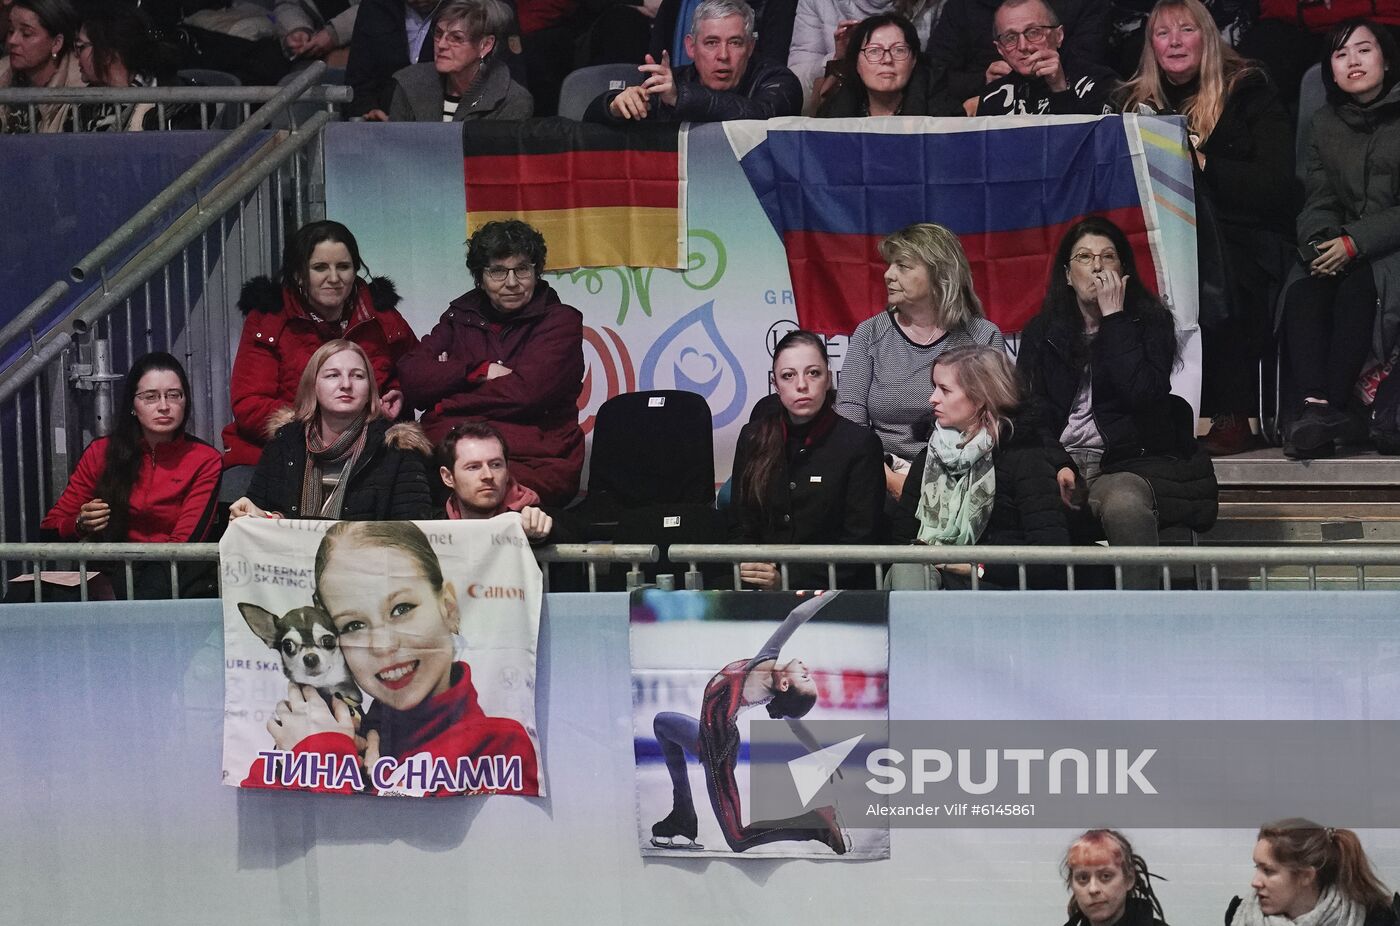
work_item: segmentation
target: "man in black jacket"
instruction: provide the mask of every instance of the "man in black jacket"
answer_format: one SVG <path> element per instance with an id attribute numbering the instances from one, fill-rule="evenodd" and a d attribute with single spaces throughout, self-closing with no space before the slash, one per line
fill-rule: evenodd
<path id="1" fill-rule="evenodd" d="M 651 55 L 639 69 L 648 75 L 641 85 L 604 93 L 590 105 L 584 120 L 615 124 L 649 119 L 654 122 L 714 122 L 735 119 L 761 119 L 801 113 L 802 91 L 798 79 L 784 67 L 771 63 L 751 60 L 755 45 L 754 12 L 744 0 L 704 0 L 697 6 L 685 45 L 695 64 L 672 70 L 667 52 L 658 64 Z"/>
<path id="2" fill-rule="evenodd" d="M 437 0 L 361 0 L 347 62 L 346 81 L 354 90 L 354 98 L 348 113 L 385 122 L 394 87 L 393 74 L 411 63 L 433 61 L 432 19 Z"/>
<path id="3" fill-rule="evenodd" d="M 1059 51 L 1065 42 L 1065 29 L 1045 0 L 1003 0 L 995 15 L 994 45 L 1004 61 L 999 69 L 996 62 L 988 68 L 988 76 L 999 70 L 1003 73 L 983 89 L 976 115 L 1104 114 L 1111 111 L 1110 94 L 1116 82 L 1115 74 L 1107 67 L 1093 64 L 1081 65 Z"/>
<path id="4" fill-rule="evenodd" d="M 965 110 L 970 116 L 976 112 L 984 85 L 1010 72 L 1009 67 L 996 53 L 994 44 L 988 40 L 994 33 L 995 13 L 1001 0 L 948 0 L 939 20 L 930 35 L 926 48 L 928 60 L 935 73 L 946 75 L 949 90 L 965 103 Z M 1065 31 L 1064 50 L 1068 57 L 1079 64 L 1101 64 L 1106 58 L 1110 4 L 1099 0 L 1050 0 L 1049 4 Z"/>

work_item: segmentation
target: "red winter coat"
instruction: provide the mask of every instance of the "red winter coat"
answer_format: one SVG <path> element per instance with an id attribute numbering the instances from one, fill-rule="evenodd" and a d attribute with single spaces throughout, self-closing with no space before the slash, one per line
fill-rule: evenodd
<path id="1" fill-rule="evenodd" d="M 400 300 L 390 280 L 380 277 L 369 284 L 357 283 L 350 308 L 350 320 L 343 334 L 337 325 L 316 322 L 307 313 L 300 298 L 292 291 L 277 285 L 264 276 L 245 284 L 238 305 L 247 317 L 234 363 L 230 387 L 234 420 L 223 430 L 224 466 L 255 465 L 268 438 L 267 425 L 274 412 L 293 404 L 299 380 L 313 352 L 328 341 L 341 336 L 361 346 L 370 359 L 380 391 L 400 388 L 395 375 L 395 362 L 418 342 L 411 328 L 395 308 Z"/>
<path id="2" fill-rule="evenodd" d="M 545 505 L 566 505 L 577 492 L 584 459 L 584 437 L 577 420 L 584 369 L 581 312 L 562 303 L 550 286 L 540 281 L 530 302 L 501 321 L 492 322 L 482 310 L 488 305 L 485 293 L 478 288 L 454 300 L 433 330 L 398 362 L 398 372 L 407 404 L 426 411 L 419 423 L 435 444 L 456 425 L 467 420 L 485 420 L 500 430 L 507 442 L 512 477 L 538 493 Z M 510 374 L 487 381 L 484 370 L 495 361 L 513 370 Z"/>
<path id="3" fill-rule="evenodd" d="M 1260 0 L 1260 18 L 1280 20 L 1294 24 L 1314 33 L 1326 32 L 1339 23 L 1352 18 L 1365 17 L 1382 24 L 1394 26 L 1400 25 L 1400 0 L 1331 0 L 1325 3 L 1300 3 L 1295 0 Z"/>
<path id="4" fill-rule="evenodd" d="M 208 539 L 213 523 L 217 492 L 221 474 L 221 460 L 217 450 L 197 438 L 180 435 L 147 451 L 129 497 L 127 541 L 157 543 L 203 542 Z M 81 506 L 95 497 L 95 489 L 105 470 L 109 438 L 103 436 L 90 444 L 83 453 L 61 496 L 41 523 L 41 528 L 56 530 L 63 541 L 77 540 L 76 519 Z"/>

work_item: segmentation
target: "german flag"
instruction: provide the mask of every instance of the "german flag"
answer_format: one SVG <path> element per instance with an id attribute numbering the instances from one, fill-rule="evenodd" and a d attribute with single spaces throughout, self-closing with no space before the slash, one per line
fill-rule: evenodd
<path id="1" fill-rule="evenodd" d="M 684 269 L 687 252 L 685 209 L 686 187 L 680 125 L 637 126 L 625 131 L 558 118 L 515 122 L 465 122 L 463 136 L 468 234 L 493 220 L 517 218 L 540 230 L 548 244 L 549 269 L 601 266 L 628 266 Z"/>

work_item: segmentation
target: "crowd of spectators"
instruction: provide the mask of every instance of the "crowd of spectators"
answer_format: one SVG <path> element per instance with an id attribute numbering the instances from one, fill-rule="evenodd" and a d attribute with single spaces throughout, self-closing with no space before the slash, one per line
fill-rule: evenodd
<path id="1" fill-rule="evenodd" d="M 1044 310 L 1023 333 L 1016 377 L 990 360 L 1006 342 L 984 315 L 958 238 L 938 225 L 914 224 L 883 241 L 888 303 L 854 331 L 835 393 L 820 338 L 786 340 L 773 361 L 778 397 L 741 435 L 735 469 L 735 538 L 771 542 L 962 541 L 1040 542 L 1101 532 L 1110 543 L 1155 544 L 1162 525 L 1208 526 L 1216 509 L 1210 454 L 1235 454 L 1259 444 L 1250 427 L 1261 360 L 1276 333 L 1285 358 L 1287 455 L 1322 457 L 1366 434 L 1368 403 L 1400 353 L 1400 106 L 1394 37 L 1400 6 L 1372 3 L 1366 20 L 1215 2 L 1161 0 L 1140 10 L 1091 0 L 765 0 L 669 0 L 619 5 L 493 0 L 79 4 L 66 0 L 8 0 L 0 86 L 159 86 L 175 82 L 179 65 L 223 65 L 249 82 L 273 82 L 308 58 L 344 65 L 356 115 L 372 121 L 510 119 L 553 114 L 561 79 L 573 66 L 621 57 L 640 62 L 634 84 L 598 95 L 583 118 L 609 124 L 768 118 L 805 112 L 826 116 L 1166 113 L 1184 116 L 1195 177 L 1203 344 L 1203 409 L 1213 423 L 1199 448 L 1190 411 L 1169 389 L 1181 360 L 1172 317 L 1141 280 L 1123 232 L 1102 218 L 1088 217 L 1064 235 L 1046 283 Z M 576 410 L 582 376 L 581 318 L 542 278 L 547 244 L 523 222 L 492 223 L 472 238 L 467 261 L 475 283 L 421 341 L 397 312 L 393 284 L 367 277 L 352 233 L 336 222 L 317 222 L 291 236 L 278 280 L 249 281 L 240 304 L 247 317 L 234 368 L 222 492 L 236 516 L 425 517 L 527 509 L 534 540 L 568 529 L 550 516 L 576 496 L 585 450 Z M 55 508 L 53 526 L 66 536 L 113 530 L 78 512 L 110 495 L 90 448 L 85 488 Z M 62 131 L 74 123 L 67 103 L 0 109 L 4 131 Z M 1316 114 L 1296 112 L 1302 60 L 1282 53 L 1291 40 L 1316 52 L 1327 102 Z M 80 121 L 91 130 L 154 128 L 152 109 L 95 108 Z M 815 496 L 782 492 L 819 461 L 842 471 Z M 1298 181 L 1294 140 L 1299 114 L 1316 123 Z M 772 564 L 745 564 L 744 582 L 770 588 L 778 579 Z M 1241 54 L 1259 30 L 1279 38 L 1259 60 Z M 130 504 L 141 479 L 127 447 L 122 477 Z M 184 417 L 174 392 L 129 386 L 130 396 L 159 394 Z M 1125 570 L 1127 585 L 1150 587 L 1157 578 Z M 431 479 L 428 450 L 436 440 L 439 479 Z M 166 127 L 181 127 L 179 108 L 165 108 Z"/>

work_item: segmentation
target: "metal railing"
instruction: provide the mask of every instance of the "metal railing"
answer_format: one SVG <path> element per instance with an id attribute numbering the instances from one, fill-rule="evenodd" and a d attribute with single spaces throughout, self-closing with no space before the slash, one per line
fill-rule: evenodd
<path id="1" fill-rule="evenodd" d="M 702 564 L 725 563 L 734 570 L 734 587 L 738 587 L 739 562 L 779 562 L 783 589 L 788 588 L 788 566 L 800 564 L 825 565 L 829 587 L 839 587 L 839 567 L 866 566 L 875 588 L 883 586 L 890 565 L 914 563 L 927 571 L 943 565 L 1007 565 L 1016 567 L 1020 591 L 1028 589 L 1028 569 L 1056 566 L 1065 577 L 1064 588 L 1075 591 L 1080 567 L 1111 567 L 1114 588 L 1122 588 L 1125 567 L 1148 566 L 1160 569 L 1164 587 L 1171 588 L 1175 570 L 1190 570 L 1197 589 L 1216 590 L 1231 587 L 1265 590 L 1289 588 L 1359 590 L 1400 587 L 1400 546 L 1334 544 L 1280 547 L 1168 547 L 855 546 L 673 545 L 666 551 L 671 561 L 690 565 L 684 577 L 686 589 L 703 589 Z M 49 564 L 72 564 L 80 586 L 80 600 L 88 600 L 88 580 L 98 570 L 121 569 L 128 598 L 133 594 L 133 563 L 167 563 L 174 596 L 179 594 L 179 566 L 183 563 L 217 563 L 217 544 L 0 543 L 0 565 L 9 584 L 12 564 L 37 575 Z M 660 548 L 643 544 L 562 544 L 534 550 L 545 576 L 545 591 L 551 591 L 551 566 L 583 565 L 586 591 L 599 591 L 610 566 L 627 566 L 624 582 L 613 586 L 631 590 L 647 584 L 643 566 L 660 560 Z M 988 589 L 973 567 L 968 581 L 974 590 Z M 35 600 L 43 599 L 42 583 L 36 583 Z"/>
<path id="2" fill-rule="evenodd" d="M 274 99 L 284 88 L 268 86 L 171 86 L 148 87 L 0 88 L 0 107 L 26 107 L 31 130 L 38 125 L 37 108 L 44 105 L 68 105 L 69 110 L 65 117 L 65 132 L 81 133 L 88 129 L 87 116 L 94 107 L 114 107 L 119 115 L 115 129 L 123 130 L 135 108 L 145 103 L 155 107 L 157 128 L 170 129 L 178 111 L 196 110 L 197 122 L 188 127 L 202 129 L 231 129 L 247 122 L 253 117 L 255 107 Z M 322 85 L 308 88 L 297 96 L 304 105 L 290 110 L 287 116 L 293 121 L 299 116 L 309 117 L 309 107 L 326 107 L 348 103 L 354 95 L 348 86 Z M 317 62 L 313 80 L 325 74 L 325 62 Z M 288 87 L 314 69 L 312 65 L 287 82 Z"/>
<path id="3" fill-rule="evenodd" d="M 217 99 L 264 100 L 264 105 L 71 268 L 67 279 L 56 281 L 0 330 L 0 357 L 10 358 L 0 373 L 0 542 L 33 540 L 39 519 L 56 498 L 80 449 L 94 437 L 110 432 L 116 384 L 138 355 L 163 349 L 181 358 L 191 376 L 190 431 L 211 442 L 231 415 L 227 386 L 241 318 L 234 309 L 240 287 L 250 277 L 271 272 L 289 228 L 324 215 L 322 130 L 335 116 L 334 105 L 350 97 L 348 89 L 315 86 L 326 66 L 318 62 L 281 88 L 217 88 Z M 139 91 L 147 97 L 160 91 L 172 98 L 216 91 L 209 88 L 156 88 Z M 294 106 L 316 107 L 304 121 L 288 116 Z M 276 119 L 293 123 L 291 130 L 264 131 Z M 46 91 L 76 98 L 98 91 Z M 85 295 L 73 288 L 80 283 L 92 287 Z"/>
<path id="4" fill-rule="evenodd" d="M 90 601 L 90 587 L 96 575 L 114 569 L 120 570 L 127 601 L 135 597 L 134 563 L 167 563 L 172 598 L 179 599 L 181 585 L 180 564 L 217 564 L 219 551 L 216 543 L 180 544 L 131 543 L 0 543 L 0 563 L 6 595 L 18 576 L 10 576 L 10 566 L 16 563 L 33 584 L 34 602 L 44 601 L 43 573 L 63 565 L 65 573 L 75 572 L 80 601 Z M 619 563 L 628 567 L 625 589 L 635 588 L 643 583 L 643 564 L 657 562 L 661 554 L 657 546 L 644 544 L 561 544 L 534 549 L 535 555 L 542 568 L 545 592 L 550 592 L 550 566 L 578 564 L 584 568 L 587 591 L 596 592 L 600 587 L 600 568 Z"/>

